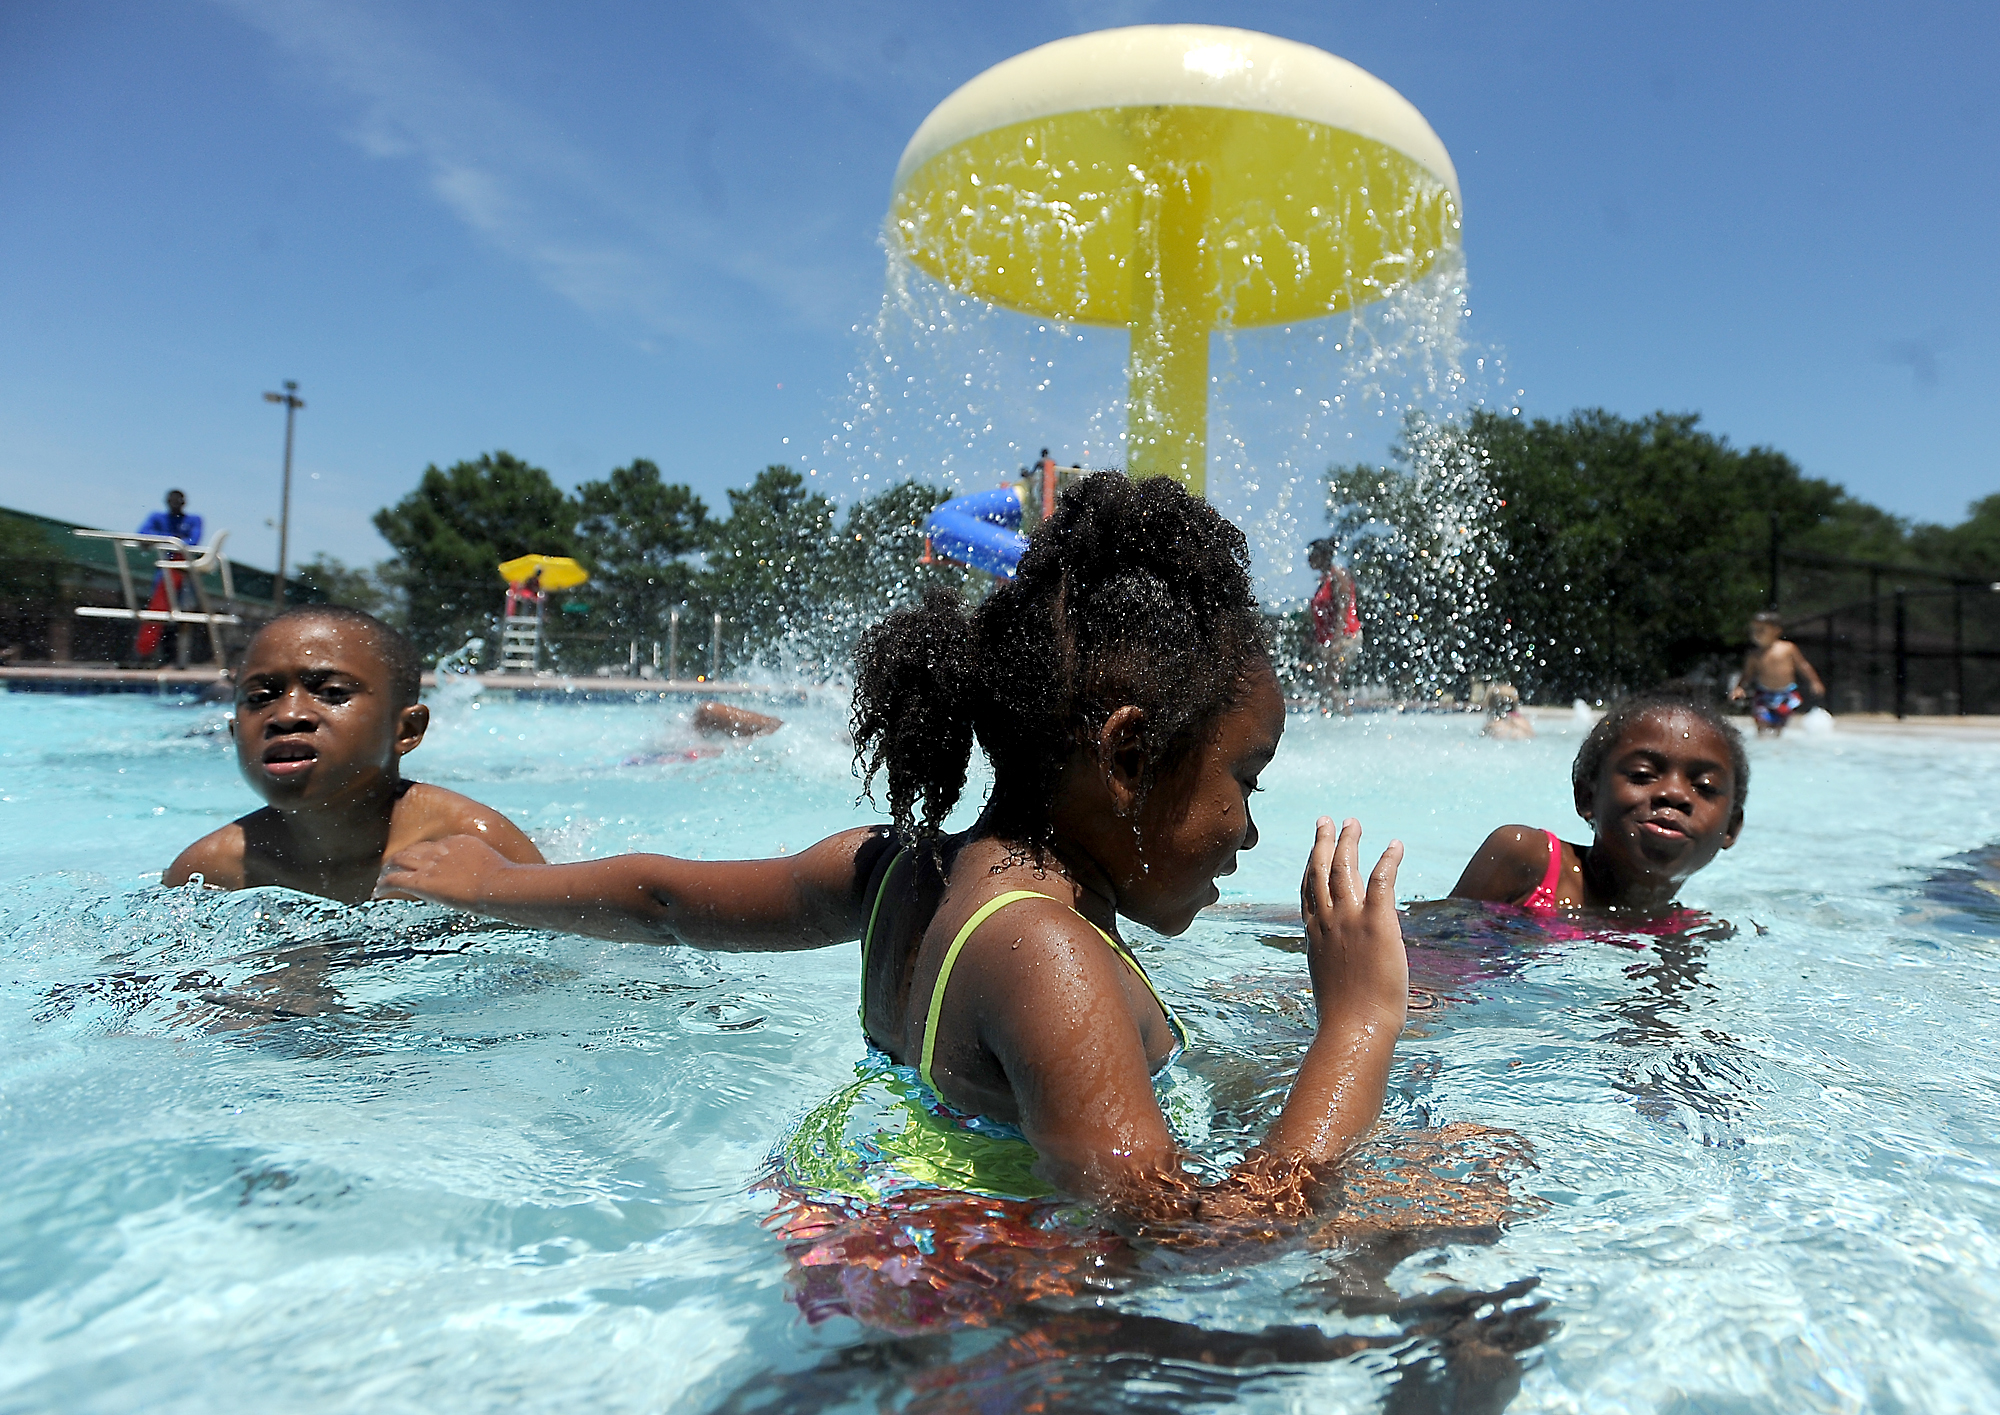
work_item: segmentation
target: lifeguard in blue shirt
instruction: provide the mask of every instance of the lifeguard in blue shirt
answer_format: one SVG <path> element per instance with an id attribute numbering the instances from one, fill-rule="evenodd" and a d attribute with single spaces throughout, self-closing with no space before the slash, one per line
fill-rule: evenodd
<path id="1" fill-rule="evenodd" d="M 189 546 L 199 545 L 203 532 L 202 517 L 185 512 L 186 498 L 180 489 L 172 489 L 165 494 L 166 509 L 152 511 L 137 529 L 141 535 L 174 536 Z M 153 621 L 140 624 L 135 646 L 140 657 L 149 658 L 168 644 L 169 636 L 177 658 L 179 645 L 177 626 Z M 162 570 L 157 572 L 147 608 L 157 612 L 184 603 L 186 598 L 181 575 Z"/>

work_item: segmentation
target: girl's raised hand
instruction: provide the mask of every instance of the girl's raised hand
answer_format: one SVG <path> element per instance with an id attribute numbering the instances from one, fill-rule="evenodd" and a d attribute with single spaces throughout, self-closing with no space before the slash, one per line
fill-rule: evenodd
<path id="1" fill-rule="evenodd" d="M 1401 1018 L 1407 1006 L 1408 966 L 1395 904 L 1396 873 L 1405 851 L 1401 841 L 1391 841 L 1363 885 L 1359 867 L 1361 825 L 1350 817 L 1336 832 L 1332 818 L 1320 817 L 1302 885 L 1301 901 L 1311 979 L 1322 1028 L 1336 1014 L 1352 1015 L 1362 1011 Z"/>
<path id="2" fill-rule="evenodd" d="M 1336 831 L 1331 818 L 1320 817 L 1300 896 L 1318 1024 L 1284 1110 L 1265 1142 L 1272 1152 L 1316 1162 L 1336 1159 L 1379 1118 L 1395 1045 L 1404 1025 L 1408 998 L 1408 968 L 1394 898 L 1396 871 L 1404 852 L 1400 842 L 1391 842 L 1364 885 L 1359 870 L 1360 825 L 1350 818 Z"/>

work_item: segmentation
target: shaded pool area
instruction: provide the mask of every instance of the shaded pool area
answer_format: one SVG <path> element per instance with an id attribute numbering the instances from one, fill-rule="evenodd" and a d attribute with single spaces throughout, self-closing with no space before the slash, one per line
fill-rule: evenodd
<path id="1" fill-rule="evenodd" d="M 537 934 L 402 902 L 347 909 L 289 894 L 161 892 L 146 880 L 192 837 L 248 807 L 213 708 L 145 698 L 0 697 L 0 826 L 10 884 L 0 904 L 0 1410 L 878 1410 L 1062 1409 L 1799 1411 L 2000 1406 L 2000 1148 L 1993 1139 L 2000 985 L 2000 749 L 1925 737 L 1843 736 L 1758 743 L 1744 839 L 1685 896 L 1709 921 L 1680 935 L 1552 939 L 1504 910 L 1412 913 L 1415 1000 L 1382 1134 L 1368 1148 L 1344 1217 L 1255 1263 L 1152 1254 L 1080 1296 L 988 1312 L 983 1325 L 896 1333 L 802 1314 L 767 1175 L 774 1144 L 813 1104 L 853 1078 L 858 949 L 731 957 Z M 1410 844 L 1404 897 L 1438 895 L 1493 824 L 1573 825 L 1566 773 L 1579 728 L 1520 745 L 1480 741 L 1469 718 L 1294 719 L 1257 807 L 1263 842 L 1188 936 L 1131 939 L 1196 1035 L 1187 1065 L 1210 1099 L 1209 1160 L 1237 1153 L 1268 1118 L 1310 1027 L 1293 907 L 1312 817 L 1348 813 Z M 873 814 L 855 800 L 837 702 L 800 708 L 777 736 L 689 761 L 670 707 L 488 703 L 450 698 L 410 770 L 506 809 L 558 859 L 644 848 L 713 856 L 792 849 Z"/>

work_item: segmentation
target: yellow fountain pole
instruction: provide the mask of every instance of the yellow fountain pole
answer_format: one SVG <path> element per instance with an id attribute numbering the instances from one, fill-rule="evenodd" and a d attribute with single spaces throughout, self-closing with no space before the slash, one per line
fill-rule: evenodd
<path id="1" fill-rule="evenodd" d="M 1149 157 L 1144 173 L 1130 317 L 1127 467 L 1133 475 L 1173 475 L 1197 495 L 1205 491 L 1210 332 L 1214 328 L 1215 276 L 1205 237 L 1210 217 L 1213 176 L 1205 156 L 1204 130 L 1213 126 L 1203 109 L 1160 109 L 1139 120 L 1139 138 Z"/>

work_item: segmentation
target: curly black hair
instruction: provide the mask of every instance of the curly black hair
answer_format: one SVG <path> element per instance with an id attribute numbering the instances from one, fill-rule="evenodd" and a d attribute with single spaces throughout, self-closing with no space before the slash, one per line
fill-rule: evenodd
<path id="1" fill-rule="evenodd" d="M 1714 729 L 1728 747 L 1733 784 L 1732 817 L 1741 817 L 1747 798 L 1751 770 L 1741 734 L 1711 699 L 1692 690 L 1670 684 L 1637 692 L 1617 702 L 1593 728 L 1581 746 L 1572 766 L 1572 786 L 1578 795 L 1593 791 L 1605 763 L 1626 731 L 1636 721 L 1652 713 L 1682 712 L 1695 716 Z"/>
<path id="2" fill-rule="evenodd" d="M 398 709 L 418 704 L 421 694 L 422 659 L 414 644 L 400 631 L 373 615 L 347 606 L 320 604 L 293 607 L 276 616 L 258 629 L 250 644 L 278 624 L 307 618 L 333 621 L 363 629 L 371 635 L 389 675 L 389 688 Z"/>
<path id="3" fill-rule="evenodd" d="M 986 818 L 998 835 L 1039 852 L 1051 843 L 1051 807 L 1061 771 L 1073 753 L 1122 705 L 1142 709 L 1140 736 L 1148 765 L 1142 793 L 1175 767 L 1240 696 L 1243 686 L 1269 657 L 1242 531 L 1171 479 L 1130 480 L 1120 472 L 1099 472 L 1072 484 L 1032 537 L 1015 575 L 969 613 L 957 593 L 937 589 L 868 630 L 859 641 L 852 718 L 857 770 L 867 787 L 883 771 L 893 825 L 907 840 L 933 838 L 962 793 L 974 739 L 992 762 L 994 781 Z"/>

